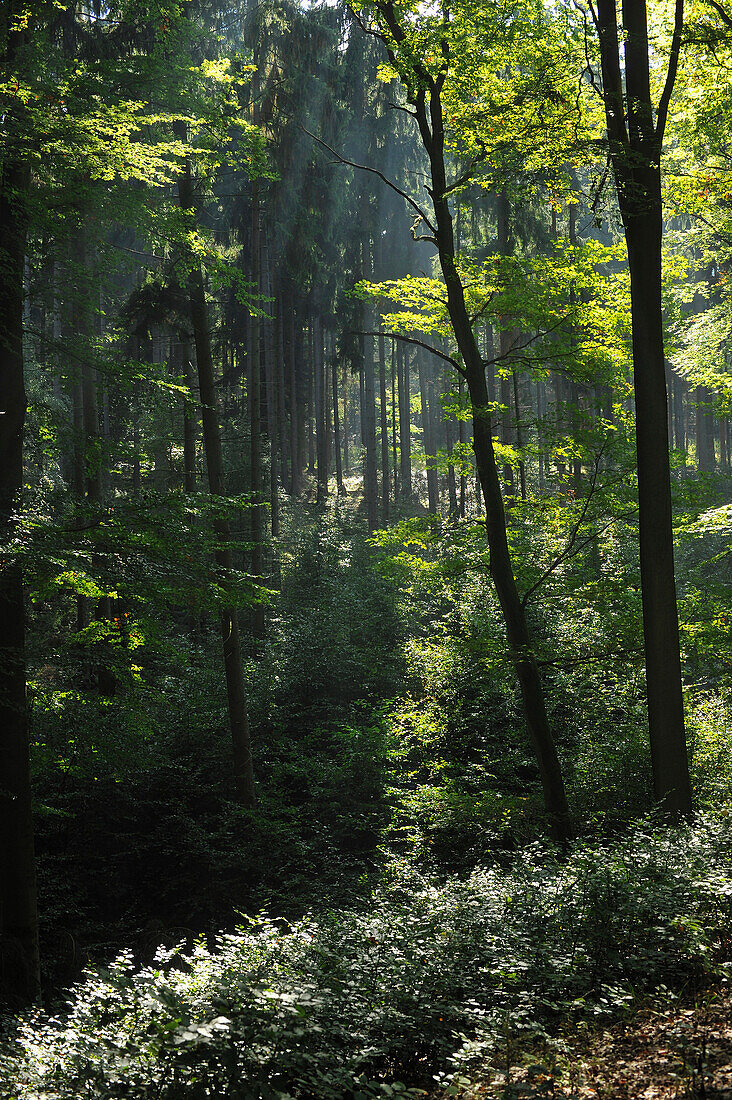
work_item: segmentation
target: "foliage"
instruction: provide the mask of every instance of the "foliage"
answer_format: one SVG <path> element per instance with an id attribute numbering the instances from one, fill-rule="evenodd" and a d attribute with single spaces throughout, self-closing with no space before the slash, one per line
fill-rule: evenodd
<path id="1" fill-rule="evenodd" d="M 313 1096 L 327 1098 L 405 1095 L 407 1085 L 425 1085 L 433 1073 L 445 1084 L 497 1058 L 509 1034 L 550 1036 L 559 1016 L 602 1018 L 618 1013 L 635 997 L 668 983 L 674 986 L 725 965 L 732 882 L 730 815 L 703 817 L 695 827 L 659 832 L 644 824 L 617 843 L 577 845 L 565 861 L 537 844 L 520 851 L 510 867 L 479 870 L 466 879 L 430 880 L 403 864 L 394 864 L 366 907 L 306 917 L 293 924 L 260 916 L 209 946 L 201 939 L 192 950 L 160 950 L 153 965 L 139 969 L 129 954 L 120 955 L 109 967 L 89 974 L 57 1018 L 28 1018 L 3 1060 L 4 1092 L 14 1098 L 143 1097 L 153 1088 L 159 1097 L 233 1095 L 252 1100 Z"/>

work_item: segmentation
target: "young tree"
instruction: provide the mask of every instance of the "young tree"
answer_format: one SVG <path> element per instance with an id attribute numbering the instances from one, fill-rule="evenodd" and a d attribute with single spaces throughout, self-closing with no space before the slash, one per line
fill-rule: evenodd
<path id="1" fill-rule="evenodd" d="M 454 363 L 465 377 L 472 408 L 474 430 L 473 447 L 487 514 L 486 524 L 490 555 L 490 568 L 506 627 L 507 636 L 520 686 L 525 718 L 538 762 L 546 807 L 555 838 L 564 842 L 570 834 L 570 817 L 560 764 L 548 720 L 543 687 L 523 605 L 516 582 L 508 544 L 504 503 L 493 445 L 490 406 L 483 358 L 479 350 L 467 302 L 465 287 L 458 268 L 450 197 L 457 185 L 448 181 L 448 156 L 444 97 L 447 82 L 454 74 L 456 64 L 468 65 L 468 57 L 458 62 L 454 55 L 456 39 L 463 42 L 466 32 L 463 20 L 473 25 L 475 14 L 464 9 L 459 12 L 442 5 L 424 15 L 417 5 L 398 5 L 390 0 L 379 0 L 372 7 L 375 21 L 366 28 L 384 43 L 391 63 L 402 84 L 428 159 L 431 216 L 412 200 L 413 207 L 438 251 L 439 263 L 446 290 L 449 317 L 462 364 Z"/>

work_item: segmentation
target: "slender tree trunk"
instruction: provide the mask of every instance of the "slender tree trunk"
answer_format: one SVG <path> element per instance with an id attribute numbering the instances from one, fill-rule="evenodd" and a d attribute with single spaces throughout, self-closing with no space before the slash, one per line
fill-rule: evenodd
<path id="1" fill-rule="evenodd" d="M 445 162 L 445 132 L 439 82 L 428 76 L 429 101 L 425 92 L 420 92 L 412 100 L 421 134 L 430 161 L 431 191 L 440 264 L 446 287 L 449 316 L 459 351 L 462 357 L 473 413 L 474 436 L 473 443 L 480 483 L 486 506 L 486 524 L 490 554 L 490 569 L 505 622 L 508 640 L 521 690 L 524 714 L 537 759 L 546 808 L 553 834 L 558 841 L 565 841 L 570 833 L 570 818 L 560 764 L 548 721 L 540 676 L 523 606 L 516 583 L 508 545 L 504 505 L 492 441 L 492 428 L 484 363 L 473 332 L 462 283 L 456 267 L 452 219 L 448 201 Z M 384 7 L 393 12 L 395 7 L 387 1 Z"/>
<path id="2" fill-rule="evenodd" d="M 252 315 L 250 321 L 249 386 L 250 461 L 250 483 L 252 502 L 250 509 L 251 535 L 251 573 L 256 582 L 263 582 L 264 528 L 264 510 L 262 504 L 262 484 L 261 373 L 261 325 L 259 316 Z M 251 228 L 251 249 L 252 265 L 251 280 L 255 295 L 261 294 L 261 215 L 258 184 L 254 179 L 252 187 Z M 264 606 L 259 603 L 254 606 L 252 614 L 252 633 L 255 639 L 260 639 L 265 635 Z"/>
<path id="3" fill-rule="evenodd" d="M 378 525 L 377 447 L 376 442 L 375 371 L 373 345 L 373 337 L 363 335 L 363 430 L 365 453 L 364 476 L 364 489 L 366 501 L 368 529 L 373 532 Z M 371 243 L 369 238 L 365 237 L 362 243 L 362 270 L 364 280 L 368 281 L 372 278 Z M 366 310 L 366 316 L 370 316 L 370 311 Z M 371 327 L 369 322 L 365 327 Z"/>
<path id="4" fill-rule="evenodd" d="M 380 412 L 381 471 L 382 497 L 382 521 L 384 526 L 388 525 L 390 513 L 390 492 L 388 421 L 386 369 L 386 350 L 384 333 L 379 332 L 379 376 Z"/>
<path id="5" fill-rule="evenodd" d="M 191 317 L 195 343 L 199 387 L 202 409 L 203 437 L 210 492 L 213 497 L 225 497 L 225 486 L 208 313 L 202 270 L 197 262 L 190 272 L 188 286 Z M 256 801 L 246 691 L 243 674 L 238 617 L 236 609 L 231 605 L 221 611 L 221 626 L 229 719 L 232 738 L 235 788 L 238 798 L 244 805 L 251 806 Z M 215 556 L 217 566 L 227 576 L 233 568 L 230 527 L 227 519 L 220 516 L 214 519 L 214 530 L 219 543 Z M 179 182 L 179 199 L 181 208 L 192 216 L 196 210 L 190 165 L 187 161 Z M 185 126 L 183 131 L 182 138 L 186 141 Z"/>
<path id="6" fill-rule="evenodd" d="M 438 508 L 437 485 L 437 472 L 435 468 L 435 451 L 432 428 L 431 407 L 427 374 L 427 368 L 422 355 L 418 355 L 418 369 L 421 403 L 421 414 L 423 438 L 423 448 L 425 456 L 427 488 L 428 492 L 428 509 L 431 515 L 437 514 Z"/>
<path id="7" fill-rule="evenodd" d="M 332 391 L 333 410 L 334 440 L 337 491 L 338 495 L 345 495 L 345 488 L 343 482 L 343 476 L 341 446 L 341 439 L 340 416 L 338 386 L 338 365 L 334 345 L 331 363 Z"/>
<path id="8" fill-rule="evenodd" d="M 399 493 L 397 447 L 397 429 L 396 425 L 397 405 L 397 382 L 396 378 L 397 372 L 397 356 L 396 347 L 397 341 L 392 340 L 391 355 L 391 410 L 392 432 L 392 458 L 393 480 L 393 497 L 395 504 L 399 501 Z"/>
<path id="9" fill-rule="evenodd" d="M 275 342 L 274 347 L 277 396 L 276 407 L 277 433 L 279 453 L 279 463 L 283 486 L 286 492 L 291 491 L 291 471 L 288 476 L 288 435 L 287 431 L 285 393 L 286 391 L 285 374 L 284 322 L 282 313 L 283 297 L 279 289 L 275 304 Z"/>
<path id="10" fill-rule="evenodd" d="M 347 363 L 344 362 L 343 369 L 343 464 L 345 476 L 350 476 L 349 432 L 349 415 L 350 405 L 349 400 L 350 378 Z"/>
<path id="11" fill-rule="evenodd" d="M 314 342 L 313 348 L 314 392 L 316 421 L 317 487 L 317 503 L 320 507 L 325 505 L 328 495 L 327 429 L 326 419 L 327 397 L 324 357 L 324 336 L 320 319 L 314 316 L 313 323 Z"/>
<path id="12" fill-rule="evenodd" d="M 288 351 L 290 398 L 290 446 L 291 468 L 290 490 L 293 497 L 298 497 L 300 490 L 300 476 L 301 466 L 299 440 L 300 407 L 296 366 L 297 362 L 297 348 L 295 322 L 295 309 L 294 300 L 289 298 L 289 344 Z"/>
<path id="13" fill-rule="evenodd" d="M 194 388 L 193 346 L 190 338 L 187 334 L 180 337 L 180 353 L 182 361 L 183 374 L 187 388 L 191 396 L 184 400 L 183 419 L 184 465 L 184 487 L 186 493 L 194 493 L 196 488 L 196 441 L 198 428 L 195 401 L 193 396 Z"/>
<path id="14" fill-rule="evenodd" d="M 397 366 L 399 385 L 399 428 L 400 450 L 400 473 L 401 491 L 403 498 L 406 502 L 411 501 L 412 495 L 411 431 L 411 396 L 409 362 L 409 354 L 400 342 L 397 348 Z"/>
<path id="15" fill-rule="evenodd" d="M 8 553 L 0 569 L 0 988 L 10 1004 L 19 1006 L 40 1000 L 41 990 L 28 724 L 26 691 L 25 618 L 22 565 Z M 11 545 L 15 536 L 14 514 L 21 503 L 23 484 L 23 435 L 26 412 L 23 346 L 24 262 L 27 230 L 27 200 L 31 173 L 22 160 L 14 158 L 11 139 L 0 168 L 0 544 Z M 4 55 L 0 60 L 12 68 L 14 54 L 24 35 L 7 30 Z M 11 2 L 8 17 L 20 19 L 22 9 Z M 6 117 L 6 125 L 15 121 Z"/>

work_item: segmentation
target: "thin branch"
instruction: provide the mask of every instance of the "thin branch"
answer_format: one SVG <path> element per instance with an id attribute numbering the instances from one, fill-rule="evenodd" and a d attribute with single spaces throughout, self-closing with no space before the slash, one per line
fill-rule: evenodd
<path id="1" fill-rule="evenodd" d="M 718 0 L 706 0 L 706 2 L 712 5 L 715 9 L 725 25 L 730 29 L 732 29 L 732 18 L 724 9 L 721 4 L 716 1 Z"/>
<path id="2" fill-rule="evenodd" d="M 663 139 L 671 97 L 677 76 L 683 27 L 684 11 L 684 0 L 676 0 L 675 8 L 674 29 L 670 51 L 667 75 L 657 112 L 656 133 L 656 139 L 660 149 Z M 717 7 L 715 0 L 708 0 Z"/>
<path id="3" fill-rule="evenodd" d="M 586 517 L 588 509 L 597 487 L 597 481 L 599 474 L 600 463 L 605 449 L 605 443 L 596 455 L 593 471 L 588 492 L 584 500 L 582 509 L 564 548 L 534 584 L 523 595 L 521 603 L 524 608 L 531 597 L 545 582 L 558 567 L 571 556 L 578 538 L 579 531 Z"/>
<path id="4" fill-rule="evenodd" d="M 399 340 L 406 343 L 423 348 L 449 364 L 464 377 L 466 377 L 466 372 L 464 367 L 454 358 L 448 354 L 419 339 L 407 336 L 403 334 L 391 331 L 382 331 L 364 331 L 354 332 L 353 335 L 367 336 L 376 337 L 381 335 L 388 338 Z"/>
<path id="5" fill-rule="evenodd" d="M 302 125 L 301 130 L 335 157 L 340 163 L 358 170 L 365 171 L 375 175 L 391 189 L 406 201 L 425 223 L 432 233 L 436 235 L 436 229 L 428 217 L 426 213 L 412 197 L 401 189 L 381 171 L 373 167 L 356 162 L 342 156 L 321 138 L 314 134 Z"/>
<path id="6" fill-rule="evenodd" d="M 479 139 L 480 151 L 470 162 L 464 173 L 445 189 L 445 195 L 449 195 L 457 189 L 463 186 L 472 180 L 475 167 L 487 159 L 488 153 L 485 143 Z"/>

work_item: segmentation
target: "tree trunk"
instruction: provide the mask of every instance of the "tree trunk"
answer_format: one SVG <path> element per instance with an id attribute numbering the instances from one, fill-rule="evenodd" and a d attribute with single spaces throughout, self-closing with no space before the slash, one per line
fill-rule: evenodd
<path id="1" fill-rule="evenodd" d="M 675 80 L 683 22 L 683 0 L 677 0 L 674 32 L 665 87 L 655 115 L 651 99 L 646 4 L 640 0 L 623 4 L 624 90 L 615 0 L 598 0 L 597 16 L 610 153 L 627 244 L 630 273 L 639 504 L 639 532 L 649 730 L 655 796 L 662 809 L 672 818 L 692 814 L 692 801 L 684 723 L 677 608 L 674 569 L 667 404 L 661 299 L 662 215 L 660 165 L 667 106 Z"/>
<path id="2" fill-rule="evenodd" d="M 18 1007 L 39 1000 L 41 991 L 27 702 L 26 695 L 25 616 L 22 569 L 20 561 L 7 554 L 0 573 L 0 838 L 0 987 L 9 1004 Z M 23 483 L 23 434 L 26 411 L 23 346 L 24 263 L 27 227 L 26 201 L 31 178 L 28 168 L 7 149 L 0 170 L 0 542 L 7 547 L 15 537 L 14 513 L 21 503 Z M 3 61 L 10 65 L 21 35 L 9 31 Z"/>
<path id="3" fill-rule="evenodd" d="M 432 428 L 431 405 L 429 391 L 429 383 L 427 377 L 427 368 L 423 356 L 418 353 L 418 373 L 420 389 L 422 430 L 423 436 L 423 449 L 425 457 L 426 475 L 428 495 L 428 509 L 431 515 L 436 515 L 438 510 L 437 485 L 437 472 L 435 468 L 434 444 Z"/>
<path id="4" fill-rule="evenodd" d="M 543 689 L 522 603 L 517 588 L 508 546 L 504 505 L 492 442 L 492 428 L 484 363 L 479 351 L 468 312 L 463 286 L 456 267 L 453 228 L 447 193 L 444 120 L 439 84 L 428 76 L 429 102 L 425 92 L 418 93 L 412 100 L 421 134 L 430 162 L 431 192 L 440 265 L 446 286 L 448 310 L 458 349 L 462 357 L 473 413 L 474 436 L 473 443 L 480 483 L 486 506 L 486 524 L 490 555 L 490 569 L 506 627 L 508 641 L 520 686 L 525 719 L 536 755 L 547 813 L 554 838 L 563 843 L 570 836 L 570 817 L 560 764 L 547 718 Z M 384 6 L 393 12 L 393 3 Z"/>
<path id="5" fill-rule="evenodd" d="M 196 350 L 198 378 L 202 410 L 203 437 L 210 492 L 213 497 L 225 497 L 222 455 L 207 304 L 200 262 L 196 263 L 190 273 L 188 283 L 190 310 Z M 229 719 L 233 749 L 235 793 L 244 805 L 251 806 L 255 803 L 255 792 L 246 691 L 243 675 L 238 617 L 235 607 L 225 607 L 220 614 Z M 226 576 L 233 568 L 230 527 L 227 519 L 220 516 L 214 519 L 214 530 L 219 542 L 215 557 L 217 566 Z M 195 203 L 190 165 L 187 161 L 179 182 L 179 199 L 182 210 L 194 215 Z M 186 141 L 185 126 L 182 133 L 182 139 Z"/>
<path id="6" fill-rule="evenodd" d="M 381 470 L 382 498 L 382 521 L 384 526 L 388 525 L 390 513 L 390 486 L 387 393 L 386 368 L 386 350 L 384 333 L 379 332 L 379 371 Z"/>
<path id="7" fill-rule="evenodd" d="M 363 335 L 363 429 L 365 453 L 364 476 L 364 491 L 366 500 L 368 528 L 371 533 L 378 525 L 377 447 L 376 440 L 375 369 L 373 347 L 373 337 Z M 369 281 L 372 276 L 372 268 L 370 252 L 371 242 L 367 236 L 362 242 L 362 270 L 364 280 Z M 370 311 L 365 309 L 365 315 L 370 317 Z"/>
<path id="8" fill-rule="evenodd" d="M 411 396 L 409 362 L 409 354 L 400 342 L 397 347 L 397 366 L 399 397 L 399 429 L 400 451 L 400 485 L 402 497 L 406 502 L 411 501 L 412 493 L 411 434 Z"/>
<path id="9" fill-rule="evenodd" d="M 341 439 L 340 416 L 338 386 L 338 370 L 337 357 L 335 353 L 335 336 L 331 364 L 332 390 L 335 458 L 337 495 L 345 495 L 345 488 L 343 482 L 343 476 L 341 446 Z"/>
<path id="10" fill-rule="evenodd" d="M 194 382 L 193 349 L 189 335 L 185 335 L 180 338 L 180 352 L 182 360 L 183 373 L 187 388 L 191 396 L 186 398 L 184 402 L 183 421 L 184 465 L 184 487 L 186 493 L 194 493 L 196 488 L 196 453 L 197 419 L 195 408 L 195 400 L 193 396 Z"/>
<path id="11" fill-rule="evenodd" d="M 249 374 L 250 471 L 250 487 L 253 500 L 250 509 L 251 535 L 251 572 L 255 582 L 261 583 L 263 579 L 264 523 L 262 500 L 262 462 L 261 453 L 262 441 L 261 418 L 261 326 L 259 316 L 252 315 L 250 322 Z M 258 185 L 255 179 L 252 184 L 251 232 L 251 251 L 252 263 L 251 280 L 256 297 L 261 293 L 261 237 L 260 220 L 261 216 Z M 264 636 L 264 606 L 260 602 L 253 607 L 251 622 L 253 638 L 260 639 Z"/>

